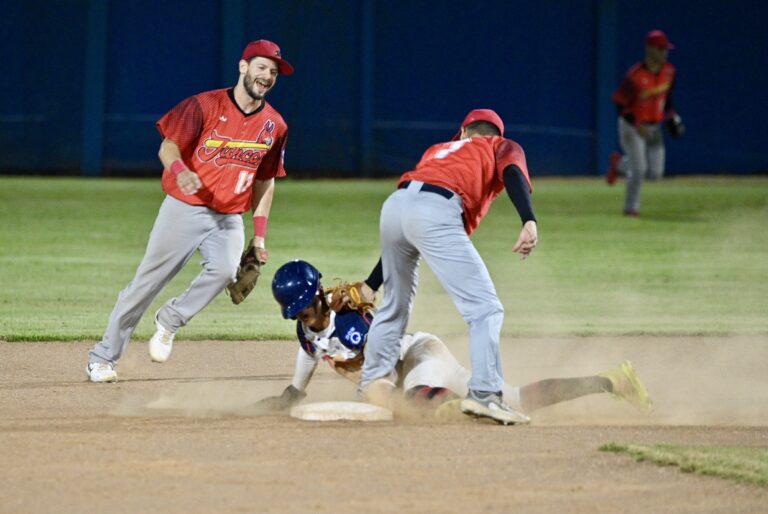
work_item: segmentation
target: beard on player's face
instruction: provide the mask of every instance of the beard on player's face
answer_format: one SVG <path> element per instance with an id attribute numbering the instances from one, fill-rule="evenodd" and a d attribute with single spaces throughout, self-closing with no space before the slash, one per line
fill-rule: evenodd
<path id="1" fill-rule="evenodd" d="M 274 85 L 275 81 L 256 77 L 247 73 L 244 78 L 244 88 L 247 94 L 254 100 L 263 100 L 265 96 L 271 89 Z"/>
<path id="2" fill-rule="evenodd" d="M 257 57 L 248 64 L 248 67 L 244 70 L 243 85 L 246 92 L 253 100 L 259 101 L 263 100 L 265 96 L 274 86 L 276 82 L 278 71 L 277 64 L 267 58 Z"/>

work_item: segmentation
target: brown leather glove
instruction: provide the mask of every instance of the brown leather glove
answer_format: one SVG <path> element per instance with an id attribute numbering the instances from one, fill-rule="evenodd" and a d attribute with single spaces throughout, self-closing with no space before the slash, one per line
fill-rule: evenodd
<path id="1" fill-rule="evenodd" d="M 237 272 L 235 281 L 231 283 L 227 286 L 227 290 L 232 301 L 235 305 L 242 303 L 255 286 L 261 273 L 260 268 L 265 262 L 266 249 L 255 247 L 252 239 L 241 256 L 240 265 Z"/>
<path id="2" fill-rule="evenodd" d="M 325 291 L 330 298 L 328 302 L 330 306 L 334 311 L 338 312 L 345 309 L 367 311 L 374 308 L 374 300 L 366 290 L 370 291 L 369 287 L 365 286 L 364 282 L 358 282 L 352 283 L 340 282 L 335 286 Z"/>

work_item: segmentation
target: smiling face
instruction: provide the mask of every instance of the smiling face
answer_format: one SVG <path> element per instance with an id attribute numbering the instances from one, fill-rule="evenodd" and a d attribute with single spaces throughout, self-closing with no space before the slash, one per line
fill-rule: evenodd
<path id="1" fill-rule="evenodd" d="M 276 82 L 278 73 L 278 67 L 276 62 L 268 58 L 262 57 L 256 57 L 247 62 L 241 59 L 239 67 L 240 72 L 244 89 L 247 94 L 252 100 L 257 101 L 263 100 L 265 96 L 274 86 Z"/>

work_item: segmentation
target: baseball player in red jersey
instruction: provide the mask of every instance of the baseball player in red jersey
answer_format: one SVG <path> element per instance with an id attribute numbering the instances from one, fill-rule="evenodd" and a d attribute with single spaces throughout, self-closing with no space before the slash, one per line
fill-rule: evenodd
<path id="1" fill-rule="evenodd" d="M 357 383 L 364 360 L 366 339 L 375 310 L 363 305 L 335 302 L 333 293 L 323 287 L 319 270 L 306 261 L 294 260 L 283 265 L 275 273 L 271 288 L 284 318 L 296 319 L 296 332 L 299 344 L 292 381 L 279 396 L 267 397 L 256 404 L 261 411 L 282 411 L 301 401 L 317 367 L 323 361 L 343 377 Z M 460 364 L 439 337 L 423 332 L 403 335 L 397 367 L 399 371 L 397 388 L 410 405 L 440 416 L 458 412 L 460 405 L 459 399 L 467 394 L 467 386 L 471 373 Z M 632 404 L 645 412 L 652 410 L 652 403 L 646 389 L 629 361 L 624 361 L 620 366 L 607 372 L 592 376 L 541 380 L 521 387 L 501 384 L 505 401 L 514 408 L 529 413 L 542 407 L 592 394 L 609 393 Z M 376 289 L 380 286 L 375 270 L 370 279 Z"/>
<path id="2" fill-rule="evenodd" d="M 499 352 L 499 340 L 503 317 L 503 309 L 488 271 L 469 236 L 489 210 L 491 203 L 505 188 L 520 215 L 524 226 L 512 250 L 527 257 L 537 245 L 537 226 L 530 199 L 531 186 L 523 150 L 516 142 L 504 138 L 504 124 L 493 110 L 479 109 L 470 112 L 462 122 L 460 131 L 452 141 L 434 145 L 427 150 L 414 170 L 401 175 L 397 189 L 383 204 L 380 220 L 380 234 L 385 295 L 369 333 L 364 365 L 358 387 L 359 395 L 375 403 L 387 403 L 389 394 L 397 382 L 395 367 L 400 351 L 401 341 L 408 323 L 417 284 L 419 258 L 423 256 L 470 327 L 470 350 L 472 369 L 467 396 L 461 403 L 462 412 L 473 415 L 489 417 L 503 424 L 526 423 L 529 419 L 502 401 L 503 377 Z"/>
<path id="3" fill-rule="evenodd" d="M 662 122 L 667 121 L 672 135 L 678 138 L 684 130 L 681 119 L 674 109 L 672 100 L 676 71 L 674 66 L 667 62 L 668 51 L 674 48 L 663 31 L 653 30 L 648 33 L 645 40 L 646 52 L 645 59 L 630 68 L 612 98 L 619 111 L 618 126 L 620 144 L 625 155 L 615 152 L 611 154 L 605 181 L 613 185 L 620 174 L 627 175 L 626 197 L 623 214 L 636 217 L 639 213 L 641 185 L 646 175 L 654 179 L 662 178 L 664 172 L 665 150 L 661 128 Z"/>
<path id="4" fill-rule="evenodd" d="M 263 98 L 274 87 L 278 75 L 291 75 L 294 68 L 282 58 L 279 47 L 271 41 L 259 40 L 246 45 L 239 63 L 239 77 L 235 87 L 200 93 L 181 102 L 161 118 L 156 125 L 163 139 L 158 154 L 163 165 L 162 188 L 168 194 L 161 206 L 149 239 L 145 255 L 133 279 L 119 295 L 103 338 L 89 353 L 88 376 L 92 382 L 111 382 L 118 379 L 114 367 L 126 348 L 132 334 L 146 310 L 165 285 L 181 270 L 198 249 L 203 257 L 203 269 L 183 294 L 168 301 L 155 315 L 156 331 L 148 344 L 150 356 L 154 362 L 164 362 L 169 358 L 175 333 L 215 298 L 235 277 L 244 245 L 243 211 L 253 211 L 254 245 L 259 260 L 264 264 L 268 258 L 265 242 L 267 222 L 272 202 L 276 178 L 285 176 L 283 157 L 287 136 L 287 126 L 281 115 Z"/>

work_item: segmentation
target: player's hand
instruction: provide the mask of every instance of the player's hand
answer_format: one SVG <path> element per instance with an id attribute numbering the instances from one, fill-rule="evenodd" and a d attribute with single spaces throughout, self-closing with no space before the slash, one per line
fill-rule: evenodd
<path id="1" fill-rule="evenodd" d="M 265 247 L 265 242 L 263 237 L 254 237 L 249 243 L 247 251 L 250 247 L 254 247 L 254 252 L 257 259 L 260 265 L 265 265 L 267 262 L 269 257 L 268 252 Z"/>
<path id="2" fill-rule="evenodd" d="M 636 129 L 638 133 L 643 139 L 647 139 L 649 134 L 648 129 L 645 125 L 641 124 L 637 125 Z"/>
<path id="3" fill-rule="evenodd" d="M 186 195 L 191 195 L 196 193 L 202 186 L 202 182 L 197 174 L 187 169 L 180 172 L 176 178 L 179 189 Z"/>
<path id="4" fill-rule="evenodd" d="M 360 286 L 360 292 L 362 296 L 363 300 L 372 304 L 375 302 L 375 297 L 376 293 L 367 283 L 363 282 Z"/>
<path id="5" fill-rule="evenodd" d="M 297 389 L 291 385 L 289 385 L 280 396 L 273 396 L 261 399 L 254 406 L 258 412 L 264 413 L 277 412 L 283 411 L 300 402 L 306 395 L 306 393 Z"/>
<path id="6" fill-rule="evenodd" d="M 538 241 L 537 232 L 537 225 L 535 221 L 529 221 L 524 224 L 517 241 L 513 247 L 513 252 L 521 254 L 522 259 L 526 259 L 536 246 Z"/>
<path id="7" fill-rule="evenodd" d="M 257 247 L 256 250 L 256 254 L 257 258 L 261 265 L 265 265 L 267 263 L 268 259 L 268 252 L 265 248 Z"/>

